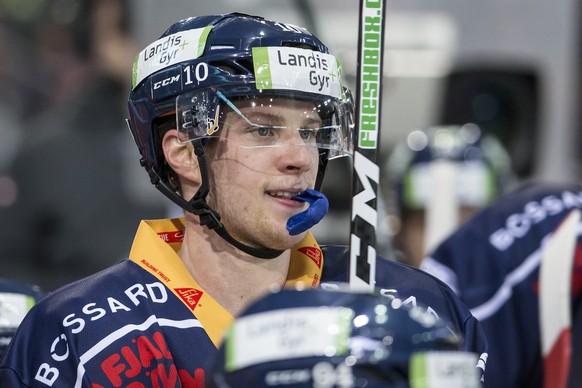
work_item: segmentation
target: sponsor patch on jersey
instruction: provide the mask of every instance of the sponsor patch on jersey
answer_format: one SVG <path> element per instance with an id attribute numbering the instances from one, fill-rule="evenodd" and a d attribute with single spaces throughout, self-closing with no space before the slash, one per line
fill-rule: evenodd
<path id="1" fill-rule="evenodd" d="M 174 289 L 177 294 L 186 304 L 193 312 L 203 294 L 203 291 L 193 288 L 176 288 Z"/>
<path id="2" fill-rule="evenodd" d="M 92 388 L 105 387 L 143 387 L 147 386 L 156 387 L 203 387 L 205 378 L 204 369 L 200 368 L 189 370 L 182 368 L 175 364 L 174 358 L 165 340 L 164 335 L 160 330 L 153 333 L 148 333 L 126 340 L 117 346 L 113 345 L 96 358 L 100 363 L 101 374 L 95 374 L 90 377 L 98 382 L 92 381 Z"/>
<path id="3" fill-rule="evenodd" d="M 318 248 L 317 247 L 305 246 L 306 247 L 302 247 L 298 248 L 298 252 L 299 251 L 310 258 L 317 266 L 320 270 L 321 269 L 322 263 L 322 251 Z"/>
<path id="4" fill-rule="evenodd" d="M 183 240 L 184 236 L 184 232 L 182 231 L 173 231 L 169 232 L 159 232 L 158 235 L 164 242 L 169 243 L 181 243 Z"/>

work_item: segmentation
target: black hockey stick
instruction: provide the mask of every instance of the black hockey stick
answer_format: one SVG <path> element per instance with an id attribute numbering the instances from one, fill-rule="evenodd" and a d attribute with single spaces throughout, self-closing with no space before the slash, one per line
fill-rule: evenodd
<path id="1" fill-rule="evenodd" d="M 360 4 L 356 98 L 354 159 L 353 160 L 351 217 L 350 234 L 350 243 L 349 276 L 348 281 L 352 289 L 373 290 L 375 281 L 376 259 L 377 199 L 379 188 L 379 176 L 378 155 L 380 138 L 383 59 L 385 14 L 385 0 L 361 0 Z"/>

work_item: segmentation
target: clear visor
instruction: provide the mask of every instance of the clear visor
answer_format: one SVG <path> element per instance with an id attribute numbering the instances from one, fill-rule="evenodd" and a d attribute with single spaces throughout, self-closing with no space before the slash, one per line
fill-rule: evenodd
<path id="1" fill-rule="evenodd" d="M 235 142 L 239 147 L 262 149 L 293 146 L 308 147 L 326 152 L 329 158 L 352 155 L 353 149 L 353 103 L 348 93 L 345 99 L 338 99 L 330 96 L 294 91 L 278 91 L 258 92 L 251 83 L 242 86 L 225 88 L 208 88 L 182 95 L 177 98 L 177 119 L 178 129 L 185 141 L 218 137 Z"/>

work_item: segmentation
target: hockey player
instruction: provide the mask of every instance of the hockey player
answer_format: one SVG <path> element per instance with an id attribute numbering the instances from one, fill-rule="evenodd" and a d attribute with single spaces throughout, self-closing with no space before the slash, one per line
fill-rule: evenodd
<path id="1" fill-rule="evenodd" d="M 254 304 L 235 320 L 209 369 L 207 388 L 265 387 L 282 386 L 293 388 L 306 387 L 343 387 L 348 388 L 365 387 L 418 388 L 422 387 L 473 388 L 482 387 L 475 366 L 478 355 L 462 351 L 463 336 L 452 331 L 447 324 L 420 307 L 403 306 L 395 307 L 388 298 L 366 293 L 355 293 L 341 289 L 335 290 L 312 289 L 299 291 L 287 289 L 268 295 Z"/>
<path id="2" fill-rule="evenodd" d="M 387 234 L 391 231 L 394 235 L 394 247 L 397 251 L 395 255 L 398 260 L 417 267 L 425 255 L 466 220 L 501 194 L 512 180 L 509 155 L 495 136 L 482 133 L 481 129 L 475 124 L 468 123 L 464 125 L 433 126 L 423 130 L 412 131 L 403 142 L 397 144 L 386 163 L 385 169 L 387 176 L 383 199 L 386 199 L 385 217 L 380 225 L 383 232 Z M 391 247 L 384 245 L 383 250 L 389 252 Z"/>
<path id="3" fill-rule="evenodd" d="M 203 386 L 206 365 L 227 328 L 242 309 L 274 287 L 295 286 L 310 288 L 329 282 L 346 281 L 348 247 L 319 247 L 309 229 L 327 213 L 327 200 L 318 190 L 328 159 L 351 154 L 353 107 L 349 92 L 342 84 L 341 66 L 318 39 L 302 27 L 235 13 L 188 18 L 175 24 L 136 56 L 129 102 L 129 125 L 152 183 L 171 200 L 185 210 L 183 218 L 141 222 L 128 258 L 98 274 L 68 285 L 47 296 L 26 317 L 0 366 L 0 386 L 20 387 Z M 377 288 L 396 303 L 425 305 L 428 312 L 451 321 L 451 329 L 464 334 L 466 349 L 483 355 L 479 366 L 483 369 L 487 342 L 477 321 L 448 287 L 422 271 L 380 259 L 377 265 Z"/>
<path id="4" fill-rule="evenodd" d="M 540 336 L 540 267 L 547 239 L 552 236 L 572 209 L 582 209 L 582 186 L 575 184 L 546 184 L 532 183 L 501 197 L 470 220 L 441 244 L 422 263 L 421 268 L 435 275 L 450 285 L 460 296 L 483 325 L 487 334 L 490 358 L 485 386 L 493 388 L 534 388 L 543 386 L 544 366 Z M 571 291 L 573 350 L 570 372 L 576 377 L 571 377 L 571 387 L 578 387 L 582 382 L 582 373 L 579 368 L 582 350 L 582 241 L 582 229 L 578 226 L 575 231 L 577 238 L 572 275 Z M 549 386 L 558 388 L 558 381 L 553 381 Z M 549 256 L 551 262 L 562 258 Z M 552 302 L 558 305 L 559 299 Z"/>

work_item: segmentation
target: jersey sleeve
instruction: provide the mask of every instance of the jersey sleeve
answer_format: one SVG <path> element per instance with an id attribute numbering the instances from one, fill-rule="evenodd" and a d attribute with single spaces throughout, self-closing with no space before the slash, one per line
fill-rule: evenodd
<path id="1" fill-rule="evenodd" d="M 42 303 L 32 308 L 23 320 L 5 353 L 0 364 L 0 387 L 28 387 L 32 386 L 47 387 L 76 387 L 75 375 L 79 365 L 76 361 L 79 357 L 76 353 L 73 338 L 65 333 L 62 320 L 58 314 L 54 314 Z"/>
<path id="2" fill-rule="evenodd" d="M 27 388 L 30 386 L 23 383 L 20 378 L 16 371 L 9 368 L 2 368 L 0 371 L 0 386 L 5 387 L 12 387 L 16 388 L 20 387 L 23 388 Z"/>

